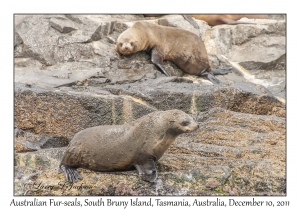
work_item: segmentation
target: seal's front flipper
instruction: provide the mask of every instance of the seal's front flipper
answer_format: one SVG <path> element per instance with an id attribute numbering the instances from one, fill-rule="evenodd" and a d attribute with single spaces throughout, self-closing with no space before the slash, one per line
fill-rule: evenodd
<path id="1" fill-rule="evenodd" d="M 150 159 L 143 164 L 136 164 L 135 166 L 139 173 L 139 174 L 143 180 L 150 182 L 155 182 L 155 181 L 157 178 L 157 172 L 154 161 L 153 159 Z"/>
<path id="2" fill-rule="evenodd" d="M 81 175 L 77 172 L 77 170 L 67 165 L 62 164 L 59 168 L 64 172 L 66 179 L 66 181 L 71 182 L 76 182 L 80 179 L 82 179 Z"/>
<path id="3" fill-rule="evenodd" d="M 153 48 L 151 52 L 151 62 L 163 73 L 167 76 L 170 76 L 165 70 L 162 65 L 163 63 L 163 57 L 161 53 L 155 48 Z"/>
<path id="4" fill-rule="evenodd" d="M 192 15 L 182 15 L 194 28 L 199 29 L 199 26 L 196 22 L 191 16 Z"/>
<path id="5" fill-rule="evenodd" d="M 219 69 L 213 69 L 212 72 L 214 75 L 222 75 L 230 73 L 232 69 L 232 67 L 227 67 L 229 68 Z"/>

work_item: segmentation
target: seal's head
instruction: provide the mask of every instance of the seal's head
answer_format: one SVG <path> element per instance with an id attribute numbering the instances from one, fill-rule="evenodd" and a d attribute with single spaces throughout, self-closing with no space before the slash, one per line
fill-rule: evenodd
<path id="1" fill-rule="evenodd" d="M 151 45 L 151 42 L 149 38 L 149 34 L 147 30 L 147 27 L 149 23 L 139 22 L 135 22 L 131 27 L 127 29 L 119 35 L 119 36 L 116 43 L 116 50 L 120 53 L 124 55 L 128 55 L 141 51 L 148 49 L 149 45 Z"/>
<path id="2" fill-rule="evenodd" d="M 171 125 L 170 126 L 170 132 L 175 134 L 188 133 L 196 130 L 200 127 L 199 126 L 194 120 L 194 119 L 184 112 L 180 110 L 170 110 L 171 114 L 171 116 L 169 120 Z"/>
<path id="3" fill-rule="evenodd" d="M 134 53 L 138 51 L 137 47 L 137 43 L 138 41 L 134 38 L 137 37 L 132 34 L 132 30 L 126 30 L 118 37 L 116 45 L 117 49 L 118 52 L 124 55 L 129 55 Z"/>

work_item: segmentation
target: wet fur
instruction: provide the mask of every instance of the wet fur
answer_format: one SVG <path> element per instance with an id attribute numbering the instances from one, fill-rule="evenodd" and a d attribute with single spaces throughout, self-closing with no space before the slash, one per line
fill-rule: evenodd
<path id="1" fill-rule="evenodd" d="M 84 168 L 96 171 L 109 171 L 128 170 L 137 165 L 141 168 L 145 168 L 150 172 L 144 176 L 150 179 L 156 178 L 156 169 L 151 162 L 159 160 L 164 153 L 175 139 L 180 133 L 191 132 L 199 127 L 190 116 L 179 110 L 171 110 L 167 111 L 159 111 L 151 113 L 130 123 L 119 125 L 108 125 L 92 127 L 81 131 L 74 136 L 68 146 L 60 164 L 60 168 L 65 174 L 67 182 L 77 182 L 81 177 L 75 168 Z M 182 124 L 183 122 L 188 124 Z"/>

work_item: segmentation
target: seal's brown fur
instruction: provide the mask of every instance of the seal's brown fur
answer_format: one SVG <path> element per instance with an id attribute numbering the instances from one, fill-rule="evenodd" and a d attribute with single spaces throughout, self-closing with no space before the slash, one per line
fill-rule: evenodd
<path id="1" fill-rule="evenodd" d="M 195 34 L 189 31 L 183 29 L 158 25 L 146 22 L 136 22 L 132 27 L 124 31 L 117 39 L 117 50 L 124 55 L 129 55 L 141 51 L 151 51 L 151 61 L 164 73 L 169 76 L 162 66 L 164 59 L 172 62 L 175 64 L 185 72 L 192 75 L 203 76 L 207 76 L 213 83 L 220 83 L 212 74 L 225 74 L 229 72 L 227 68 L 225 71 L 220 70 L 213 72 L 210 66 L 206 49 L 201 38 Z"/>
<path id="2" fill-rule="evenodd" d="M 144 178 L 148 181 L 152 181 L 156 176 L 155 166 L 153 161 L 159 160 L 171 144 L 179 134 L 190 132 L 198 128 L 198 126 L 190 116 L 179 110 L 171 110 L 167 111 L 159 111 L 151 113 L 130 123 L 119 125 L 111 125 L 99 126 L 88 128 L 77 133 L 71 141 L 61 161 L 60 168 L 65 172 L 67 180 L 71 182 L 77 181 L 81 177 L 75 169 L 80 167 L 97 171 L 105 171 L 126 170 L 134 166 L 139 170 L 140 174 L 144 174 L 149 175 L 148 170 L 155 174 L 148 179 Z"/>

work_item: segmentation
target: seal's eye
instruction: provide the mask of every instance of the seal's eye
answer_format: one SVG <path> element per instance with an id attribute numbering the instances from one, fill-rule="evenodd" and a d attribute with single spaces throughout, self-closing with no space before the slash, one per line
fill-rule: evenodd
<path id="1" fill-rule="evenodd" d="M 185 121 L 181 122 L 182 127 L 183 126 L 185 126 L 189 125 L 189 121 Z"/>
<path id="2" fill-rule="evenodd" d="M 132 42 L 130 42 L 131 46 L 134 46 L 134 43 Z"/>
<path id="3" fill-rule="evenodd" d="M 120 47 L 122 47 L 122 43 L 119 43 Z"/>

